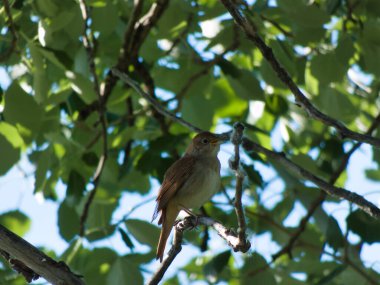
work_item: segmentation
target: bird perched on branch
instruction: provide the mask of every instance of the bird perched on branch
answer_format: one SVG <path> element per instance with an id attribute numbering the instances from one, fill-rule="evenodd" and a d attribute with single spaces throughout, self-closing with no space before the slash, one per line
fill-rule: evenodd
<path id="1" fill-rule="evenodd" d="M 162 263 L 166 243 L 179 212 L 183 210 L 191 214 L 190 208 L 199 208 L 206 202 L 219 190 L 221 185 L 220 170 L 220 163 L 217 157 L 221 144 L 229 139 L 227 135 L 216 135 L 209 132 L 202 132 L 194 137 L 187 149 L 183 157 L 176 161 L 166 172 L 156 200 L 156 207 L 154 212 L 152 221 L 160 214 L 158 224 L 162 226 L 161 232 L 157 248 L 157 257 Z"/>

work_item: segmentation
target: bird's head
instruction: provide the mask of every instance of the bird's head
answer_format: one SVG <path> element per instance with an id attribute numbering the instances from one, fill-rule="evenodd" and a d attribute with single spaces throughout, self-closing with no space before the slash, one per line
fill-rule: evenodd
<path id="1" fill-rule="evenodd" d="M 218 153 L 220 149 L 220 144 L 221 144 L 229 140 L 229 137 L 224 135 L 220 135 L 214 134 L 210 132 L 204 132 L 197 134 L 193 139 L 186 151 L 186 154 L 191 155 L 196 155 L 200 154 L 210 156 L 216 156 Z"/>

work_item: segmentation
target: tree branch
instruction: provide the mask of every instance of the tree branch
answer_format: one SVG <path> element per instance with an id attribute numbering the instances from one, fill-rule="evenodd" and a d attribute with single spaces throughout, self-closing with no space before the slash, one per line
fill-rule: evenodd
<path id="1" fill-rule="evenodd" d="M 159 284 L 165 273 L 178 254 L 182 249 L 183 231 L 187 228 L 181 228 L 181 226 L 185 224 L 186 219 L 185 221 L 184 219 L 183 224 L 179 223 L 175 226 L 174 236 L 173 240 L 173 244 L 171 248 L 168 253 L 168 255 L 161 264 L 160 268 L 158 269 L 147 284 L 148 285 L 154 285 Z"/>
<path id="2" fill-rule="evenodd" d="M 315 212 L 322 204 L 326 198 L 326 192 L 321 191 L 320 195 L 312 202 L 309 209 L 306 215 L 302 218 L 297 227 L 297 231 L 293 234 L 288 242 L 285 246 L 272 256 L 273 261 L 277 260 L 281 256 L 284 254 L 288 254 L 291 259 L 292 257 L 292 250 L 296 241 L 300 238 L 301 234 L 305 231 L 307 224 Z M 357 143 L 353 145 L 351 149 L 344 155 L 338 168 L 332 175 L 329 181 L 330 185 L 334 185 L 346 168 L 352 155 L 362 144 L 361 142 L 357 142 Z M 380 113 L 375 119 L 366 133 L 370 134 L 379 126 L 380 122 Z"/>
<path id="3" fill-rule="evenodd" d="M 84 19 L 83 43 L 87 53 L 89 66 L 93 79 L 93 86 L 98 98 L 98 108 L 99 118 L 101 126 L 101 132 L 103 143 L 103 147 L 102 154 L 99 160 L 93 179 L 94 188 L 91 191 L 87 199 L 82 213 L 80 219 L 80 228 L 79 235 L 84 237 L 85 233 L 85 225 L 88 215 L 89 210 L 93 200 L 96 194 L 100 178 L 102 173 L 108 156 L 107 135 L 107 124 L 105 116 L 105 103 L 100 91 L 98 77 L 96 73 L 95 58 L 94 38 L 90 29 L 89 24 L 90 19 L 88 11 L 88 8 L 86 4 L 86 0 L 79 0 L 83 21 Z"/>
<path id="4" fill-rule="evenodd" d="M 23 239 L 10 231 L 1 225 L 0 226 L 0 248 L 1 254 L 10 264 L 12 268 L 23 275 L 28 282 L 35 280 L 40 276 L 44 278 L 52 284 L 62 285 L 60 284 L 85 285 L 84 281 L 78 275 L 74 274 L 66 264 L 62 262 L 57 262 L 52 259 Z"/>
<path id="5" fill-rule="evenodd" d="M 143 0 L 139 1 L 136 1 L 127 29 L 124 35 L 124 39 L 118 60 L 114 67 L 122 71 L 126 72 L 133 59 L 136 59 L 141 46 L 149 32 L 155 25 L 167 7 L 169 0 L 159 0 L 151 6 L 151 8 L 146 15 L 144 15 L 138 22 L 137 20 L 141 13 L 141 5 L 143 5 Z M 112 91 L 116 84 L 118 78 L 110 71 L 105 78 L 104 87 L 101 91 L 104 103 L 105 104 L 112 92 Z M 97 109 L 98 102 L 94 102 L 80 112 L 80 117 L 85 118 L 90 114 Z M 131 31 L 131 27 L 133 27 L 133 31 Z"/>
<path id="6" fill-rule="evenodd" d="M 220 0 L 234 19 L 237 25 L 243 30 L 246 35 L 257 47 L 276 73 L 279 78 L 289 89 L 293 94 L 297 103 L 309 114 L 309 116 L 319 121 L 328 126 L 335 128 L 342 138 L 348 138 L 357 141 L 370 144 L 377 147 L 380 147 L 380 139 L 376 138 L 372 136 L 355 132 L 349 129 L 341 122 L 328 116 L 317 109 L 309 100 L 298 87 L 287 72 L 279 62 L 275 56 L 271 48 L 265 44 L 263 40 L 259 35 L 255 26 L 239 9 L 235 3 L 231 0 Z"/>
<path id="7" fill-rule="evenodd" d="M 239 251 L 246 252 L 248 251 L 251 245 L 249 241 L 246 238 L 246 224 L 243 206 L 242 203 L 243 186 L 244 174 L 240 168 L 240 155 L 239 148 L 242 141 L 243 133 L 245 127 L 240 123 L 235 123 L 233 127 L 234 128 L 231 137 L 231 141 L 234 146 L 234 154 L 233 158 L 229 160 L 229 165 L 231 169 L 235 172 L 236 180 L 236 187 L 234 205 L 235 210 L 238 222 Z"/>
<path id="8" fill-rule="evenodd" d="M 284 166 L 289 172 L 293 172 L 301 177 L 314 183 L 318 186 L 329 195 L 343 199 L 344 199 L 356 205 L 361 209 L 371 216 L 378 219 L 380 218 L 380 209 L 360 195 L 342 188 L 334 186 L 318 177 L 313 174 L 305 169 L 296 164 L 287 158 L 284 153 L 275 152 L 265 148 L 254 142 L 246 138 L 243 138 L 242 146 L 245 150 L 249 152 L 254 151 L 259 152 L 265 154 L 269 158 L 274 160 Z"/>
<path id="9" fill-rule="evenodd" d="M 380 218 L 380 209 L 360 195 L 347 190 L 343 188 L 336 187 L 316 176 L 305 169 L 294 163 L 290 160 L 282 153 L 275 152 L 265 148 L 254 142 L 244 137 L 243 136 L 242 143 L 243 148 L 247 151 L 254 151 L 262 153 L 278 162 L 284 166 L 290 171 L 297 174 L 303 178 L 314 183 L 327 193 L 329 195 L 344 199 L 357 205 L 361 209 L 373 217 Z M 178 117 L 167 110 L 156 100 L 144 92 L 138 85 L 138 84 L 129 77 L 116 69 L 112 69 L 112 72 L 128 84 L 130 84 L 136 91 L 159 111 L 159 112 L 173 120 L 196 132 L 201 132 L 202 130 L 179 117 Z M 232 132 L 228 132 L 223 135 L 230 136 Z"/>
<path id="10" fill-rule="evenodd" d="M 220 237 L 224 239 L 227 243 L 235 252 L 240 251 L 244 252 L 241 247 L 240 240 L 238 234 L 231 229 L 226 228 L 224 225 L 208 217 L 199 217 L 189 216 L 184 219 L 180 221 L 174 226 L 175 230 L 173 244 L 167 256 L 159 268 L 148 283 L 148 285 L 154 285 L 159 283 L 166 271 L 169 267 L 182 248 L 181 243 L 182 243 L 183 231 L 191 229 L 200 225 L 204 225 L 213 228 L 217 232 Z"/>

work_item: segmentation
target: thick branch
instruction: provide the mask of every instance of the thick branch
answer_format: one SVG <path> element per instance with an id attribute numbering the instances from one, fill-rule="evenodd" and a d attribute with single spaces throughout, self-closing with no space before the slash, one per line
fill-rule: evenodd
<path id="1" fill-rule="evenodd" d="M 15 270 L 20 270 L 23 275 L 27 274 L 33 279 L 27 282 L 37 279 L 40 275 L 52 284 L 56 284 L 63 285 L 61 284 L 84 285 L 85 283 L 78 275 L 74 274 L 65 263 L 55 261 L 26 241 L 13 233 L 4 227 L 0 225 L 0 249 L 3 255 Z"/>
<path id="2" fill-rule="evenodd" d="M 356 205 L 361 209 L 371 216 L 376 218 L 380 218 L 380 209 L 370 202 L 361 196 L 353 192 L 347 190 L 343 188 L 337 187 L 325 181 L 311 173 L 305 169 L 294 163 L 286 157 L 284 153 L 275 152 L 267 149 L 252 141 L 244 137 L 242 145 L 245 150 L 249 152 L 254 151 L 259 152 L 265 154 L 269 158 L 274 160 L 282 165 L 289 171 L 293 172 L 301 177 L 314 183 L 318 186 L 329 195 L 343 199 L 344 199 Z"/>
<path id="3" fill-rule="evenodd" d="M 255 26 L 249 20 L 239 9 L 233 0 L 220 0 L 234 19 L 237 24 L 244 32 L 250 41 L 251 40 L 261 52 L 263 56 L 268 62 L 279 78 L 289 89 L 293 94 L 298 104 L 313 118 L 328 126 L 335 128 L 339 133 L 342 138 L 348 138 L 375 146 L 380 148 L 380 139 L 376 138 L 372 136 L 355 132 L 349 129 L 341 123 L 341 122 L 330 117 L 318 110 L 308 99 L 298 87 L 287 72 L 279 62 L 275 56 L 271 48 L 265 44 L 264 40 L 259 35 Z"/>

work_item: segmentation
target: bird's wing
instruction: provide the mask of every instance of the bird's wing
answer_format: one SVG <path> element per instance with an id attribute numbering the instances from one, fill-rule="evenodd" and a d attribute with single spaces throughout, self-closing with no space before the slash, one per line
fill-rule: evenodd
<path id="1" fill-rule="evenodd" d="M 159 190 L 158 196 L 156 200 L 157 204 L 153 216 L 153 220 L 157 217 L 158 213 L 165 207 L 172 197 L 173 197 L 177 194 L 179 189 L 181 188 L 191 175 L 193 171 L 196 160 L 193 156 L 185 156 L 175 162 L 165 173 L 164 180 Z"/>

